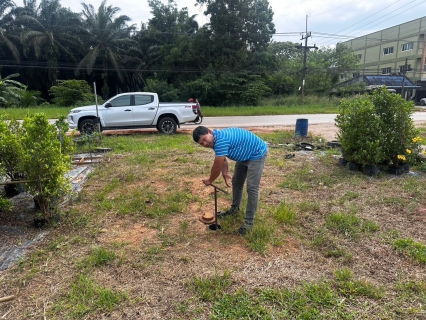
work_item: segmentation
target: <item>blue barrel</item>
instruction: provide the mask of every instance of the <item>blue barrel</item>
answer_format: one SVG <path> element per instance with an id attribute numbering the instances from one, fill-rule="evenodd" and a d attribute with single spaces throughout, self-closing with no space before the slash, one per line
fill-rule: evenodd
<path id="1" fill-rule="evenodd" d="M 296 122 L 295 135 L 306 137 L 308 133 L 308 119 L 297 119 Z"/>

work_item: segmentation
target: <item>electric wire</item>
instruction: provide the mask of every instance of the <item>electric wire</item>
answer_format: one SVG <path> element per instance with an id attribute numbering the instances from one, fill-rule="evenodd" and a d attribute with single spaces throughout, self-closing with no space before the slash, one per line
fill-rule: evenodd
<path id="1" fill-rule="evenodd" d="M 354 2 L 356 2 L 359 0 L 354 0 L 350 2 L 342 5 L 336 8 L 325 11 L 321 13 L 309 16 L 310 17 L 315 17 L 321 15 L 337 10 Z M 399 1 L 401 0 L 397 0 L 397 2 Z"/>
<path id="2" fill-rule="evenodd" d="M 353 38 L 357 38 L 356 35 L 363 31 L 364 31 L 367 26 L 373 27 L 378 25 L 402 13 L 412 9 L 420 5 L 426 1 L 423 1 L 418 4 L 407 9 L 402 11 L 399 11 L 402 8 L 416 1 L 417 0 L 414 0 L 390 12 L 379 18 L 379 20 L 397 11 L 398 10 L 398 14 L 392 16 L 385 20 L 379 22 L 371 26 L 370 25 L 373 23 L 377 22 L 377 20 L 370 23 L 364 25 L 359 28 L 349 32 L 348 37 L 352 33 L 362 28 L 365 28 L 364 29 L 353 35 L 352 36 Z M 384 9 L 383 9 L 368 17 L 366 18 L 369 18 L 380 12 L 384 11 Z M 327 43 L 323 43 L 323 45 L 325 45 L 330 42 L 325 42 Z M 342 30 L 342 31 L 347 29 L 351 27 L 346 28 Z M 397 2 L 395 2 L 390 5 L 391 6 Z M 362 21 L 366 20 L 364 19 L 365 20 L 360 20 Z"/>
<path id="3" fill-rule="evenodd" d="M 368 19 L 385 10 L 386 9 L 382 9 L 378 11 L 371 15 L 348 27 L 337 32 L 338 33 L 339 33 L 346 30 L 351 28 L 352 27 Z M 385 8 L 388 8 L 395 4 L 399 2 L 401 0 L 398 0 L 394 2 Z"/>

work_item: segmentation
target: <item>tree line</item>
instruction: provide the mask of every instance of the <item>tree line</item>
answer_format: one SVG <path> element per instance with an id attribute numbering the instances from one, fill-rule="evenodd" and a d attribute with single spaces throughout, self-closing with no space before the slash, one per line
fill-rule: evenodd
<path id="1" fill-rule="evenodd" d="M 339 80 L 339 71 L 354 69 L 358 60 L 347 47 L 339 46 L 306 52 L 307 58 L 306 69 L 303 63 L 304 50 L 297 47 L 295 43 L 272 41 L 275 30 L 272 10 L 267 0 L 196 0 L 195 4 L 205 8 L 203 14 L 210 17 L 209 23 L 199 27 L 194 15 L 189 15 L 187 8 L 179 8 L 174 0 L 163 3 L 159 0 L 148 0 L 152 17 L 138 29 L 128 16 L 119 14 L 120 8 L 109 5 L 104 0 L 96 10 L 91 4 L 82 3 L 82 12 L 74 12 L 62 6 L 59 0 L 26 0 L 23 6 L 16 6 L 12 0 L 0 0 L 0 60 L 2 79 L 11 74 L 20 74 L 16 79 L 30 90 L 37 90 L 45 100 L 51 100 L 49 90 L 60 80 L 85 80 L 88 84 L 96 83 L 98 93 L 105 99 L 121 92 L 134 91 L 150 91 L 158 93 L 162 101 L 181 101 L 193 97 L 210 106 L 229 105 L 256 105 L 260 99 L 270 96 L 296 94 L 302 82 L 302 76 L 304 69 L 306 74 L 305 94 L 327 94 Z"/>

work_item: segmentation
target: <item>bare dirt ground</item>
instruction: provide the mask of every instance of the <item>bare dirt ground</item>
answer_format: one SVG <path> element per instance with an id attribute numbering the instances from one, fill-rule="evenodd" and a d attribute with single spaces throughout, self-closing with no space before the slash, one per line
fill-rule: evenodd
<path id="1" fill-rule="evenodd" d="M 19 269 L 10 268 L 0 272 L 0 296 L 16 295 L 16 299 L 0 305 L 0 317 L 7 319 L 21 319 L 24 314 L 29 319 L 46 319 L 46 312 L 67 289 L 80 271 L 74 264 L 88 254 L 87 248 L 73 238 L 93 239 L 93 245 L 108 248 L 115 248 L 124 263 L 102 268 L 92 275 L 98 283 L 107 283 L 108 287 L 127 292 L 132 301 L 112 311 L 81 318 L 86 319 L 189 319 L 192 311 L 197 319 L 208 319 L 213 303 L 194 301 L 187 287 L 188 280 L 195 277 L 205 278 L 223 274 L 227 269 L 232 272 L 231 291 L 243 288 L 251 292 L 265 288 L 290 288 L 306 281 L 314 282 L 333 277 L 333 271 L 347 264 L 358 278 L 389 289 L 402 278 L 413 280 L 426 279 L 424 266 L 415 265 L 397 254 L 379 238 L 370 239 L 355 245 L 351 240 L 338 238 L 339 245 L 353 254 L 350 262 L 325 257 L 319 252 L 312 250 L 306 242 L 316 236 L 316 228 L 328 213 L 336 209 L 335 200 L 344 198 L 346 190 L 366 195 L 349 201 L 349 205 L 363 209 L 359 214 L 378 223 L 384 231 L 390 231 L 397 225 L 404 236 L 414 238 L 420 241 L 426 239 L 426 211 L 421 207 L 406 207 L 392 203 L 376 206 L 374 202 L 386 197 L 400 196 L 407 200 L 412 196 L 411 192 L 395 190 L 395 195 L 383 194 L 383 190 L 390 191 L 377 181 L 372 180 L 371 184 L 351 186 L 351 181 L 343 181 L 328 188 L 320 183 L 308 193 L 292 190 L 274 188 L 287 175 L 286 170 L 268 166 L 262 181 L 262 200 L 269 205 L 277 205 L 284 200 L 299 202 L 324 200 L 324 204 L 311 215 L 301 215 L 301 224 L 307 227 L 304 241 L 291 234 L 282 234 L 283 240 L 281 244 L 270 248 L 265 254 L 255 253 L 246 246 L 244 238 L 234 234 L 225 234 L 212 232 L 198 220 L 201 213 L 214 211 L 214 203 L 201 199 L 211 199 L 213 190 L 207 187 L 200 187 L 201 178 L 208 172 L 206 168 L 194 177 L 180 179 L 173 188 L 187 189 L 199 200 L 190 204 L 187 212 L 174 216 L 165 228 L 155 228 L 148 219 L 141 217 L 120 216 L 110 220 L 99 218 L 100 230 L 74 230 L 77 234 L 63 234 L 62 228 L 52 228 L 44 237 L 48 240 L 60 237 L 64 238 L 42 263 L 29 264 L 24 267 L 27 274 L 33 267 L 42 277 L 20 278 Z M 19 245 L 35 238 L 42 232 L 32 227 L 30 218 L 24 215 L 17 220 L 0 211 L 0 244 Z M 170 189 L 170 173 L 182 167 L 178 160 L 179 155 L 173 155 L 173 160 L 168 168 L 159 167 L 151 174 L 149 180 L 141 180 L 130 185 L 128 191 L 139 188 L 152 187 L 160 194 Z M 303 163 L 319 174 L 328 170 L 324 165 L 319 165 L 311 153 L 302 151 L 297 154 L 297 158 L 287 163 L 297 166 Z M 328 141 L 335 140 L 337 129 L 334 125 L 309 125 L 309 134 L 321 136 Z M 391 299 L 385 299 L 374 304 L 368 304 L 361 319 L 379 319 L 381 310 L 378 304 L 387 304 Z M 88 180 L 84 188 L 87 195 L 96 193 L 102 182 Z M 258 127 L 250 129 L 255 132 L 265 132 L 277 130 L 294 130 L 294 127 Z M 219 194 L 218 205 L 223 208 L 229 204 L 229 197 Z M 182 225 L 187 225 L 188 241 L 181 241 L 180 234 Z M 111 166 L 116 166 L 117 171 L 126 170 L 118 158 L 112 160 Z M 183 317 L 176 312 L 176 305 L 184 306 L 188 311 Z M 77 204 L 71 209 L 83 213 L 89 209 Z M 41 239 L 28 249 L 37 250 L 42 243 Z M 157 248 L 160 253 L 147 253 L 147 248 Z M 206 155 L 194 155 L 194 160 L 201 159 Z M 281 153 L 273 161 L 283 161 Z M 20 227 L 21 234 L 12 231 Z M 169 240 L 170 246 L 162 247 Z M 192 130 L 185 130 L 189 135 Z"/>

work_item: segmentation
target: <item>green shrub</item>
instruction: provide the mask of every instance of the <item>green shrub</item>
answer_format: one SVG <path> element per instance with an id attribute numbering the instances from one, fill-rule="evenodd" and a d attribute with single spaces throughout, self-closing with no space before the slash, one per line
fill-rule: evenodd
<path id="1" fill-rule="evenodd" d="M 67 117 L 62 115 L 55 121 L 55 125 L 58 131 L 58 137 L 61 144 L 61 152 L 63 155 L 67 155 L 71 154 L 74 150 L 74 146 L 72 137 L 68 136 L 66 134 L 69 130 L 69 125 L 67 121 Z"/>
<path id="2" fill-rule="evenodd" d="M 391 163 L 396 165 L 408 158 L 414 158 L 420 151 L 419 139 L 416 138 L 417 133 L 411 117 L 414 107 L 413 103 L 405 100 L 398 94 L 390 93 L 385 87 L 377 89 L 372 95 L 365 95 L 352 100 L 342 100 L 339 109 L 339 113 L 335 120 L 339 130 L 337 135 L 344 151 L 344 156 L 346 160 L 355 162 L 364 165 L 377 165 L 384 161 L 391 161 Z"/>
<path id="3" fill-rule="evenodd" d="M 253 81 L 249 82 L 246 84 L 244 89 L 241 94 L 241 102 L 242 102 L 250 106 L 257 106 L 261 99 L 269 94 L 270 94 L 271 90 L 268 86 L 266 86 L 263 80 L 259 77 L 255 78 L 253 77 Z"/>
<path id="4" fill-rule="evenodd" d="M 82 80 L 57 80 L 58 86 L 52 86 L 49 91 L 52 96 L 54 97 L 52 101 L 56 104 L 60 106 L 65 106 L 67 107 L 89 102 L 93 104 L 95 103 L 94 95 L 91 88 L 86 81 Z"/>
<path id="5" fill-rule="evenodd" d="M 158 94 L 160 102 L 165 102 L 178 101 L 179 99 L 178 89 L 177 89 L 171 84 L 169 84 L 164 80 L 147 79 L 147 84 L 144 89 L 145 92 L 155 92 Z"/>
<path id="6" fill-rule="evenodd" d="M 27 183 L 27 190 L 37 199 L 44 214 L 50 214 L 56 211 L 57 207 L 57 201 L 70 190 L 70 185 L 65 173 L 71 169 L 71 163 L 69 155 L 62 153 L 61 143 L 58 138 L 58 134 L 56 126 L 49 123 L 47 118 L 43 113 L 38 113 L 24 119 L 23 125 L 24 133 L 22 137 L 23 154 L 22 161 L 23 172 L 28 180 L 40 180 L 42 184 L 34 183 Z"/>
<path id="7" fill-rule="evenodd" d="M 3 198 L 0 194 L 0 212 L 5 211 L 10 211 L 12 208 L 13 207 L 12 202 L 5 198 Z M 5 169 L 0 161 L 0 177 L 3 177 L 5 174 Z"/>
<path id="8" fill-rule="evenodd" d="M 425 161 L 423 162 L 419 162 L 421 163 L 417 166 L 417 170 L 421 172 L 426 173 L 426 162 Z"/>
<path id="9" fill-rule="evenodd" d="M 264 77 L 266 77 L 266 83 L 271 89 L 272 90 L 272 94 L 277 95 L 281 95 L 294 93 L 295 85 L 294 79 L 289 76 L 286 72 L 281 71 L 277 71 L 277 72 L 270 74 L 268 74 Z"/>
<path id="10" fill-rule="evenodd" d="M 391 160 L 394 165 L 399 164 L 398 155 L 405 155 L 407 151 L 415 148 L 413 140 L 418 134 L 411 117 L 414 110 L 413 102 L 404 100 L 401 95 L 388 92 L 385 88 L 380 88 L 371 96 L 371 100 L 375 107 L 375 111 L 381 120 L 380 127 L 377 129 L 380 130 L 383 140 L 383 147 L 385 154 L 387 160 Z"/>
<path id="11" fill-rule="evenodd" d="M 7 177 L 8 178 L 13 181 L 19 180 L 23 178 L 23 174 L 20 170 L 20 166 L 23 152 L 21 139 L 22 133 L 22 129 L 20 124 L 18 121 L 14 120 L 7 121 L 0 117 L 0 163 Z"/>
<path id="12" fill-rule="evenodd" d="M 346 160 L 355 162 L 364 165 L 376 165 L 385 160 L 385 155 L 383 147 L 384 140 L 379 128 L 381 124 L 381 119 L 375 112 L 375 107 L 368 96 L 363 96 L 358 99 L 350 101 L 346 100 L 342 100 L 339 109 L 339 114 L 335 120 L 339 131 L 337 136 L 344 150 L 344 155 Z"/>
<path id="13" fill-rule="evenodd" d="M 43 101 L 43 100 L 40 96 L 41 92 L 34 90 L 28 90 L 26 89 L 21 91 L 21 97 L 19 103 L 19 107 L 24 108 L 28 108 L 32 107 L 37 106 L 39 102 Z"/>
<path id="14" fill-rule="evenodd" d="M 7 199 L 0 196 L 0 212 L 5 211 L 11 211 L 13 207 L 13 205 L 11 201 Z"/>

